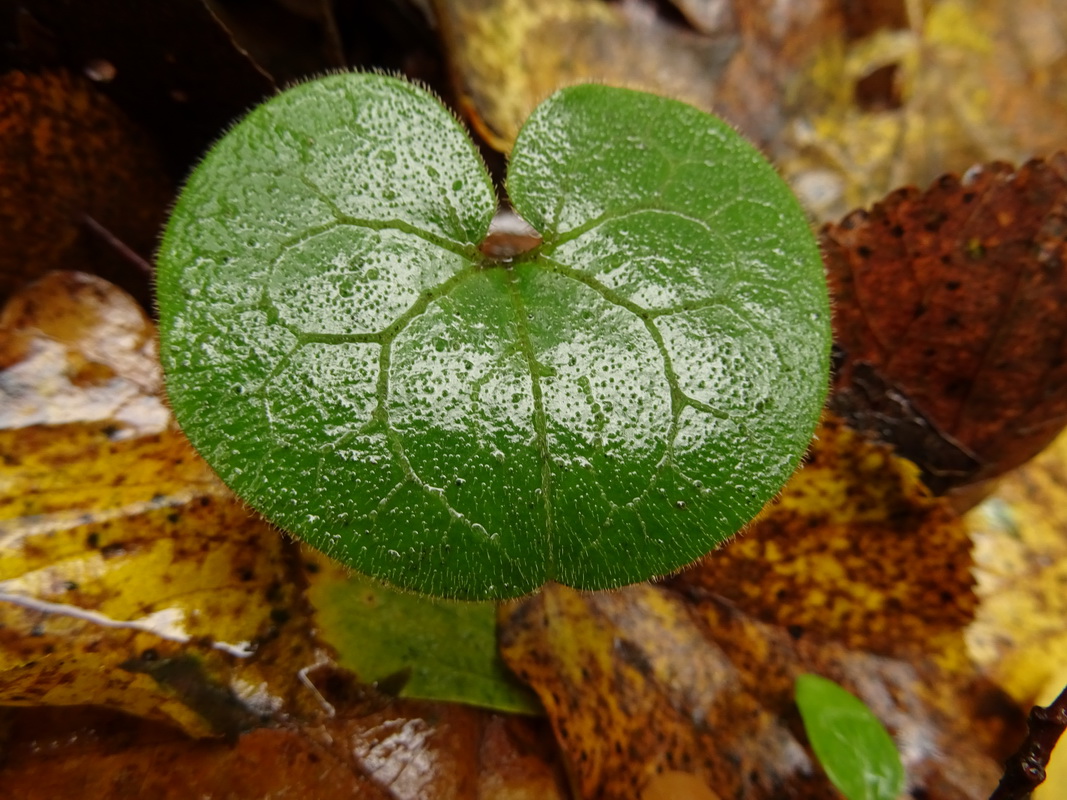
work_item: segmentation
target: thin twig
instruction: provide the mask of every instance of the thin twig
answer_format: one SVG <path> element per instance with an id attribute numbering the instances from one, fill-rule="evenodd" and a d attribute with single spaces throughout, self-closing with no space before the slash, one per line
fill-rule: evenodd
<path id="1" fill-rule="evenodd" d="M 120 255 L 150 278 L 154 273 L 152 265 L 117 237 L 109 230 L 91 216 L 83 213 L 83 222 L 88 229 L 110 246 Z"/>
<path id="2" fill-rule="evenodd" d="M 1025 800 L 1046 777 L 1046 768 L 1056 743 L 1067 726 L 1067 686 L 1053 703 L 1046 707 L 1034 706 L 1028 717 L 1028 734 L 1021 747 L 1006 763 L 1003 777 L 989 800 Z"/>

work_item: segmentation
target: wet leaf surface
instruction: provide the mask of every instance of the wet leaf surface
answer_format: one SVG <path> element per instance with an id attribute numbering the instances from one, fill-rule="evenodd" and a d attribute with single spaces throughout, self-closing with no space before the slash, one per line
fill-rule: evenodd
<path id="1" fill-rule="evenodd" d="M 914 189 L 898 190 L 867 212 L 859 211 L 823 231 L 822 240 L 835 303 L 835 338 L 844 352 L 835 375 L 835 392 L 846 397 L 836 402 L 854 410 L 864 408 L 863 395 L 852 387 L 859 365 L 868 365 L 905 397 L 931 425 L 978 459 L 977 469 L 961 478 L 948 476 L 941 482 L 950 485 L 992 477 L 1021 464 L 1050 442 L 1067 420 L 1067 328 L 1062 311 L 1067 299 L 1067 239 L 1067 157 L 1061 154 L 1047 161 L 1033 161 L 1017 169 L 994 163 L 960 178 L 945 176 L 924 193 Z M 851 418 L 881 430 L 877 413 L 864 418 L 854 413 Z"/>
<path id="2" fill-rule="evenodd" d="M 677 569 L 733 534 L 780 488 L 806 447 L 824 397 L 828 361 L 828 306 L 820 257 L 798 204 L 769 164 L 723 121 L 665 97 L 592 85 L 570 87 L 547 100 L 526 123 L 509 164 L 508 190 L 514 207 L 544 237 L 540 246 L 507 262 L 489 261 L 480 249 L 496 206 L 492 186 L 468 138 L 434 97 L 403 81 L 376 75 L 338 75 L 295 88 L 255 110 L 213 149 L 185 186 L 160 251 L 161 342 L 170 399 L 185 432 L 232 489 L 273 521 L 336 560 L 395 586 L 434 596 L 473 600 L 520 596 L 553 579 L 584 588 L 608 588 Z"/>
<path id="3" fill-rule="evenodd" d="M 289 725 L 252 731 L 232 741 L 192 741 L 164 728 L 118 716 L 80 710 L 65 711 L 62 722 L 46 710 L 16 712 L 7 719 L 10 735 L 0 776 L 6 791 L 20 797 L 85 797 L 108 800 L 137 796 L 176 800 L 193 796 L 256 800 L 260 798 L 335 798 L 339 800 L 561 800 L 569 796 L 548 735 L 537 720 L 493 715 L 460 706 L 356 697 L 331 697 L 338 710 L 337 716 L 305 728 Z"/>
<path id="4" fill-rule="evenodd" d="M 804 484 L 806 467 L 744 537 L 663 586 L 636 586 L 613 593 L 582 594 L 551 585 L 540 596 L 510 605 L 502 617 L 502 650 L 509 665 L 538 691 L 583 797 L 638 797 L 658 775 L 684 773 L 722 796 L 775 797 L 825 797 L 832 793 L 804 744 L 792 697 L 796 675 L 817 671 L 859 696 L 889 728 L 902 749 L 911 791 L 933 798 L 980 797 L 996 783 L 1005 734 L 1016 733 L 1020 712 L 969 666 L 960 625 L 970 606 L 965 534 L 940 503 L 925 497 L 912 469 L 835 425 L 820 431 L 813 470 L 841 473 Z M 881 583 L 876 574 L 890 558 L 925 560 L 926 533 L 932 540 L 957 538 L 956 598 L 925 598 L 923 568 L 906 569 L 902 586 Z M 761 586 L 753 574 L 738 580 L 732 597 L 728 576 L 736 561 L 717 570 L 716 561 L 752 541 L 770 553 L 780 588 Z M 859 560 L 865 546 L 887 536 L 885 513 L 866 493 L 901 497 L 891 516 L 911 534 L 898 554 Z M 791 543 L 778 526 L 791 519 L 811 524 L 806 536 L 812 544 L 825 532 L 824 549 L 794 560 L 774 551 Z M 889 593 L 857 597 L 853 588 L 868 574 Z M 805 584 L 813 567 L 821 576 L 817 583 Z M 836 524 L 825 527 L 827 513 L 840 515 Z M 866 462 L 869 471 L 852 472 L 855 465 Z M 938 534 L 939 523 L 952 534 Z M 786 610 L 777 615 L 779 597 Z"/>
<path id="5" fill-rule="evenodd" d="M 3 496 L 0 532 L 0 701 L 10 704 L 76 705 L 91 702 L 153 719 L 169 719 L 195 735 L 233 733 L 258 723 L 283 705 L 293 711 L 313 709 L 314 698 L 297 675 L 318 660 L 309 636 L 294 635 L 278 643 L 279 630 L 305 624 L 284 541 L 269 525 L 254 518 L 225 490 L 176 431 L 115 441 L 109 434 L 111 423 L 70 423 L 63 425 L 0 432 Z"/>
<path id="6" fill-rule="evenodd" d="M 51 72 L 33 76 L 11 71 L 0 78 L 0 194 L 0 238 L 6 243 L 0 255 L 0 297 L 50 270 L 77 267 L 105 275 L 132 290 L 147 304 L 147 275 L 91 227 L 90 219 L 144 259 L 150 257 L 170 198 L 171 186 L 152 143 L 122 112 L 87 81 L 63 72 Z"/>

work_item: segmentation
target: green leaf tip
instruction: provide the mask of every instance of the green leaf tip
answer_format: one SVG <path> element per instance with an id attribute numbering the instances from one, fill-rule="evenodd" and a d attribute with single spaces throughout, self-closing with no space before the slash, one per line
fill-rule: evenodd
<path id="1" fill-rule="evenodd" d="M 893 739 L 879 720 L 861 700 L 832 681 L 814 674 L 802 674 L 796 680 L 796 701 L 812 748 L 830 780 L 848 800 L 894 800 L 903 792 L 905 781 L 904 769 Z"/>
<path id="2" fill-rule="evenodd" d="M 361 572 L 420 593 L 463 599 L 518 597 L 552 579 L 584 590 L 619 586 L 676 570 L 723 542 L 753 516 L 791 474 L 809 442 L 826 394 L 830 340 L 828 301 L 819 252 L 799 205 L 771 166 L 723 121 L 677 101 L 605 86 L 573 86 L 552 96 L 529 117 L 511 156 L 506 186 L 515 209 L 544 236 L 540 247 L 496 265 L 478 251 L 497 206 L 493 186 L 474 145 L 453 115 L 428 93 L 399 79 L 373 74 L 341 74 L 297 86 L 257 107 L 212 149 L 188 181 L 162 239 L 158 284 L 162 353 L 172 407 L 191 441 L 229 486 L 270 520 Z"/>

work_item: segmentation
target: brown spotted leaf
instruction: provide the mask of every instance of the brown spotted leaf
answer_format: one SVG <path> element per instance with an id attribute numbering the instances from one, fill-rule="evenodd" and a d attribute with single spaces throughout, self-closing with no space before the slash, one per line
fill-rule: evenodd
<path id="1" fill-rule="evenodd" d="M 144 259 L 150 258 L 171 194 L 171 186 L 149 141 L 119 109 L 86 80 L 61 72 L 30 75 L 11 71 L 0 78 L 0 239 L 5 243 L 0 255 L 0 297 L 50 270 L 75 267 L 102 274 L 138 291 L 147 281 L 111 237 Z"/>
<path id="2" fill-rule="evenodd" d="M 696 797 L 808 798 L 836 796 L 807 749 L 792 697 L 796 675 L 812 671 L 837 681 L 866 701 L 901 744 L 912 797 L 981 798 L 995 785 L 1005 737 L 1021 721 L 1018 709 L 969 665 L 962 630 L 974 613 L 968 534 L 944 503 L 926 496 L 915 468 L 831 420 L 820 429 L 811 459 L 741 538 L 665 584 L 636 586 L 612 593 L 582 594 L 551 585 L 540 596 L 508 606 L 502 617 L 502 650 L 508 664 L 539 693 L 582 797 L 621 798 L 662 796 L 661 781 L 683 782 Z"/>
<path id="3" fill-rule="evenodd" d="M 893 657 L 924 651 L 941 636 L 952 639 L 973 619 L 976 607 L 970 540 L 960 520 L 945 503 L 927 496 L 914 465 L 894 456 L 888 447 L 872 445 L 831 417 L 826 417 L 804 465 L 743 535 L 669 582 L 680 591 L 715 594 L 760 620 L 790 630 L 794 636 L 832 640 L 857 650 Z"/>
<path id="4" fill-rule="evenodd" d="M 973 468 L 947 472 L 935 463 L 928 471 L 939 489 L 992 477 L 1021 464 L 1050 442 L 1067 420 L 1067 229 L 1067 155 L 1060 154 L 1046 161 L 1034 160 L 1016 170 L 998 162 L 970 172 L 962 179 L 946 175 L 925 192 L 906 188 L 893 193 L 868 212 L 860 211 L 823 230 L 822 241 L 835 304 L 835 336 L 843 354 L 835 380 L 836 406 L 859 425 L 896 442 L 895 424 L 875 407 L 880 397 L 864 387 L 864 370 L 869 370 L 913 407 L 919 418 L 964 452 L 976 458 Z M 922 452 L 908 454 L 922 463 Z"/>

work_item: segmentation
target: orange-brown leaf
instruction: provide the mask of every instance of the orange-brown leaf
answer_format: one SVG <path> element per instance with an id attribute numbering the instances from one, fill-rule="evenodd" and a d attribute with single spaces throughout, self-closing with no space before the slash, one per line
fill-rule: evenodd
<path id="1" fill-rule="evenodd" d="M 455 705 L 386 700 L 371 693 L 346 700 L 331 698 L 338 706 L 338 715 L 313 727 L 283 726 L 252 731 L 233 741 L 193 741 L 137 720 L 76 710 L 60 719 L 44 710 L 11 715 L 5 762 L 0 768 L 0 780 L 8 796 L 26 798 L 84 797 L 103 800 L 137 797 L 182 800 L 189 797 L 224 797 L 236 800 L 327 798 L 336 800 L 562 800 L 569 795 L 543 723 L 525 718 L 506 717 Z"/>
<path id="2" fill-rule="evenodd" d="M 946 175 L 925 192 L 909 189 L 898 190 L 867 212 L 854 212 L 839 224 L 823 229 L 822 240 L 835 300 L 835 336 L 845 354 L 835 379 L 839 407 L 850 408 L 854 419 L 864 416 L 863 392 L 856 386 L 857 369 L 868 364 L 939 430 L 978 457 L 979 467 L 963 481 L 986 479 L 1021 464 L 1049 443 L 1067 420 L 1067 250 L 1067 155 L 1033 161 L 1016 170 L 1002 164 L 991 164 L 960 179 Z M 865 416 L 865 424 L 877 431 L 886 421 L 877 412 Z"/>
<path id="3" fill-rule="evenodd" d="M 928 650 L 940 636 L 954 636 L 974 618 L 977 601 L 973 589 L 971 543 L 964 525 L 944 502 L 927 496 L 915 465 L 894 456 L 888 447 L 870 443 L 828 414 L 817 431 L 817 439 L 803 467 L 742 535 L 672 580 L 671 585 L 684 592 L 714 593 L 760 620 L 789 629 L 795 635 L 836 641 L 849 647 L 873 653 L 898 656 Z"/>

